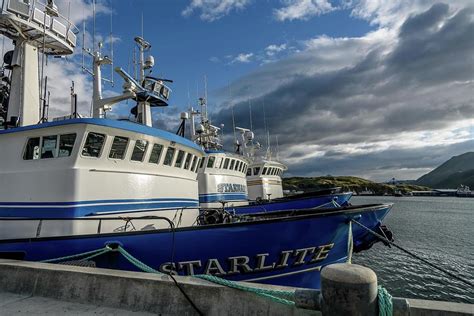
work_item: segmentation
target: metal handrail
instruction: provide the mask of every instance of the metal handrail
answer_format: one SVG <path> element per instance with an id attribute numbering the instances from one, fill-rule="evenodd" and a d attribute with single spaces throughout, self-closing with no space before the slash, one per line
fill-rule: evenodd
<path id="1" fill-rule="evenodd" d="M 80 31 L 76 26 L 76 25 L 69 21 L 71 20 L 60 13 L 58 11 L 58 17 L 65 22 L 66 22 L 67 26 L 67 31 L 69 31 L 72 27 L 72 32 L 77 35 Z M 38 7 L 39 8 L 46 14 L 46 4 L 41 2 L 37 0 L 34 0 L 31 6 L 29 19 L 32 19 L 34 8 Z"/>
<path id="2" fill-rule="evenodd" d="M 24 218 L 4 217 L 0 217 L 0 221 L 9 221 L 11 222 L 16 221 L 21 222 L 32 221 L 30 222 L 38 221 L 38 224 L 36 226 L 36 233 L 34 238 L 39 238 L 41 235 L 41 233 L 44 223 L 48 221 L 98 221 L 97 232 L 99 234 L 101 233 L 102 221 L 116 221 L 118 220 L 125 221 L 126 224 L 124 232 L 125 232 L 129 222 L 130 224 L 134 220 L 160 220 L 164 221 L 168 223 L 171 230 L 175 230 L 175 225 L 169 218 L 160 216 L 142 216 L 140 217 L 102 217 L 80 218 Z M 149 230 L 159 230 L 163 228 L 155 228 Z"/>
<path id="3" fill-rule="evenodd" d="M 35 0 L 29 5 L 28 20 L 29 22 L 33 21 L 33 16 L 34 10 L 35 8 L 39 8 L 45 14 L 47 14 L 45 8 L 46 10 L 46 4 L 41 2 L 37 0 Z M 67 32 L 72 31 L 76 36 L 80 31 L 81 30 L 66 17 L 60 13 L 58 11 L 58 17 L 61 22 L 65 23 L 66 29 L 67 27 Z M 7 7 L 10 0 L 5 1 L 5 0 L 2 1 L 1 13 L 16 14 L 18 13 L 12 12 L 5 8 L 5 4 L 7 4 Z M 50 30 L 50 25 L 46 27 Z"/>

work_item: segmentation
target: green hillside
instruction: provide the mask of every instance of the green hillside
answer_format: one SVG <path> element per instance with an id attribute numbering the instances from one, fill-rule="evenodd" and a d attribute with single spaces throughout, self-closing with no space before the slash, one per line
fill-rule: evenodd
<path id="1" fill-rule="evenodd" d="M 411 184 L 403 184 L 395 185 L 378 183 L 358 177 L 348 176 L 339 176 L 335 177 L 331 176 L 326 176 L 322 177 L 299 177 L 283 178 L 283 189 L 288 190 L 303 191 L 307 192 L 314 191 L 326 188 L 337 187 L 341 187 L 346 191 L 351 191 L 359 193 L 363 191 L 371 191 L 378 195 L 389 194 L 393 194 L 394 192 L 399 190 L 404 193 L 416 190 L 428 190 L 429 188 Z"/>
<path id="2" fill-rule="evenodd" d="M 429 173 L 419 178 L 416 182 L 416 184 L 428 186 L 434 188 L 448 188 L 455 189 L 461 184 L 470 186 L 471 188 L 474 187 L 474 152 L 468 152 L 461 155 L 453 157 Z"/>

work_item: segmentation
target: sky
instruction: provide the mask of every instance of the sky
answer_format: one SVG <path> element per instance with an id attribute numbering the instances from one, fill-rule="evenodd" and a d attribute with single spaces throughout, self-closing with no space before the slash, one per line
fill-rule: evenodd
<path id="1" fill-rule="evenodd" d="M 289 166 L 287 176 L 352 175 L 379 181 L 387 181 L 394 177 L 398 179 L 416 179 L 455 155 L 474 150 L 474 2 L 467 0 L 438 1 L 420 0 L 383 1 L 379 0 L 154 0 L 97 0 L 95 41 L 104 41 L 103 53 L 110 54 L 110 37 L 113 43 L 114 65 L 133 73 L 132 61 L 135 36 L 142 35 L 142 15 L 143 19 L 143 37 L 152 44 L 151 54 L 156 58 L 153 75 L 174 80 L 170 107 L 153 110 L 155 127 L 175 131 L 179 123 L 179 113 L 186 110 L 205 94 L 204 83 L 206 77 L 209 109 L 214 125 L 224 124 L 225 148 L 232 148 L 232 110 L 237 126 L 249 128 L 251 124 L 259 141 L 265 146 L 268 130 L 272 151 L 276 154 L 278 141 L 278 158 Z M 69 110 L 69 85 L 74 80 L 82 115 L 90 113 L 91 77 L 81 70 L 82 33 L 80 43 L 74 55 L 63 59 L 49 59 L 46 71 L 51 92 L 51 116 L 65 115 Z M 92 6 L 89 0 L 55 1 L 66 14 L 70 5 L 70 18 L 82 30 L 83 22 L 86 30 L 84 47 L 91 48 L 93 29 Z M 110 117 L 127 117 L 133 102 L 124 102 L 114 107 Z M 114 95 L 121 91 L 121 77 L 114 76 L 114 86 L 104 83 L 104 95 Z M 103 75 L 111 79 L 111 69 L 105 68 Z"/>

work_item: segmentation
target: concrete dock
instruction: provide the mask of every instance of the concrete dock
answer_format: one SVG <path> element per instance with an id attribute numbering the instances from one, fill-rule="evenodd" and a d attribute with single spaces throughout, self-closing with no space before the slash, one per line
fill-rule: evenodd
<path id="1" fill-rule="evenodd" d="M 196 311 L 174 283 L 168 276 L 145 273 L 30 262 L 0 259 L 0 315 L 150 315 L 196 315 Z M 177 281 L 199 309 L 206 315 L 322 315 L 319 311 L 309 309 L 299 302 L 294 306 L 284 305 L 254 294 L 218 285 L 192 277 L 176 277 Z M 409 309 L 401 312 L 394 309 L 394 315 L 474 315 L 474 305 L 407 299 Z M 264 286 L 269 289 L 289 290 L 289 288 L 270 286 Z M 317 291 L 305 291 L 309 293 L 319 295 Z"/>

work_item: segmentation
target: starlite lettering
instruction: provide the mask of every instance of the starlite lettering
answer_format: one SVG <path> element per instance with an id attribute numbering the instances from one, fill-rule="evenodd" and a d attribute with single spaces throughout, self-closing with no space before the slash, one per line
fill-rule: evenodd
<path id="1" fill-rule="evenodd" d="M 217 191 L 220 193 L 231 193 L 236 192 L 245 193 L 246 191 L 246 186 L 241 184 L 227 183 L 221 183 L 217 185 Z"/>
<path id="2" fill-rule="evenodd" d="M 269 253 L 261 253 L 250 256 L 233 256 L 220 259 L 216 258 L 212 258 L 205 261 L 197 260 L 178 262 L 172 264 L 169 262 L 163 263 L 159 268 L 160 272 L 167 273 L 190 275 L 199 274 L 209 274 L 219 276 L 227 276 L 241 274 L 245 274 L 275 270 L 289 268 L 298 268 L 307 265 L 314 265 L 320 263 L 326 259 L 334 244 L 330 243 L 325 245 L 282 251 L 277 255 L 273 256 Z"/>

